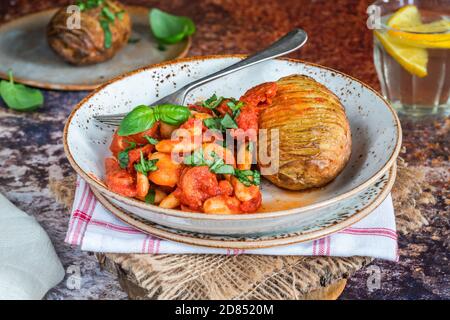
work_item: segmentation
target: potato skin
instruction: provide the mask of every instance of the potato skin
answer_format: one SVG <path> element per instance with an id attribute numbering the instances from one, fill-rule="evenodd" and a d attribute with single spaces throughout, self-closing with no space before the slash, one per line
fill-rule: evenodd
<path id="1" fill-rule="evenodd" d="M 264 176 L 277 186 L 291 190 L 301 190 L 324 186 L 332 180 L 342 171 L 349 159 L 351 152 L 351 132 L 344 108 L 337 97 L 327 88 L 310 77 L 299 75 L 293 75 L 279 79 L 277 83 L 277 93 L 272 102 L 260 115 L 259 124 L 261 129 L 268 129 L 268 143 L 270 147 L 270 130 L 279 129 L 279 170 L 276 174 Z"/>
<path id="2" fill-rule="evenodd" d="M 121 48 L 127 44 L 131 31 L 131 19 L 125 10 L 121 20 L 116 17 L 115 21 L 109 24 L 112 36 L 112 43 L 110 48 L 104 48 L 104 32 L 100 24 L 101 10 L 103 6 L 99 7 L 87 10 L 81 11 L 81 28 L 71 30 L 67 28 L 67 19 L 72 15 L 67 12 L 67 7 L 62 8 L 56 12 L 50 21 L 47 27 L 47 40 L 53 51 L 63 58 L 65 61 L 75 65 L 86 65 L 93 64 L 105 61 L 113 57 Z M 109 0 L 107 2 L 111 11 L 114 13 L 124 10 L 124 6 L 117 1 Z"/>

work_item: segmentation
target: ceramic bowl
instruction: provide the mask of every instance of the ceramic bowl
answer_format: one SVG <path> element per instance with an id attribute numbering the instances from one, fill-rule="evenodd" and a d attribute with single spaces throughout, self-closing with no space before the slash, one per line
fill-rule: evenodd
<path id="1" fill-rule="evenodd" d="M 169 227 L 188 231 L 215 234 L 252 234 L 276 231 L 303 218 L 314 219 L 327 210 L 337 210 L 344 200 L 349 199 L 359 194 L 375 183 L 395 162 L 401 143 L 401 130 L 399 121 L 394 111 L 389 104 L 382 96 L 365 84 L 340 72 L 321 66 L 297 60 L 279 59 L 268 61 L 216 80 L 193 91 L 187 97 L 188 104 L 208 97 L 215 93 L 219 95 L 238 97 L 248 89 L 263 82 L 275 81 L 284 76 L 295 74 L 308 75 L 326 86 L 339 97 L 346 110 L 352 133 L 352 155 L 343 172 L 332 182 L 325 187 L 318 190 L 303 192 L 290 192 L 279 189 L 266 181 L 262 185 L 263 207 L 261 213 L 242 215 L 210 215 L 182 212 L 178 210 L 163 209 L 140 201 L 122 196 L 108 190 L 102 181 L 104 177 L 104 159 L 111 154 L 108 148 L 115 128 L 98 124 L 92 119 L 93 115 L 126 112 L 138 105 L 150 103 L 191 81 L 223 68 L 243 58 L 242 55 L 188 58 L 139 69 L 112 80 L 90 94 L 74 108 L 66 124 L 64 131 L 64 146 L 68 159 L 78 174 L 116 206 L 150 221 Z"/>

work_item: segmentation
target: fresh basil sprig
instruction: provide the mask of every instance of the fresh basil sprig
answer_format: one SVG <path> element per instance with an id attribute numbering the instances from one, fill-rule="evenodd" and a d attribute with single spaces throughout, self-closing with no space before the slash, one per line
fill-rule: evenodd
<path id="1" fill-rule="evenodd" d="M 161 121 L 167 124 L 175 126 L 182 124 L 190 117 L 190 110 L 186 107 L 178 105 L 168 104 L 163 105 L 159 105 L 152 107 L 141 105 L 136 107 L 129 113 L 126 116 L 121 123 L 118 131 L 118 135 L 123 136 L 127 136 L 145 131 L 151 128 L 157 121 Z"/>
<path id="2" fill-rule="evenodd" d="M 118 153 L 118 159 L 120 167 L 124 169 L 125 168 L 128 166 L 129 160 L 129 151 L 135 148 L 136 148 L 136 143 L 131 141 L 127 141 L 127 142 L 129 146 L 122 151 Z"/>
<path id="3" fill-rule="evenodd" d="M 25 86 L 21 84 L 16 84 L 14 81 L 12 72 L 10 69 L 9 73 L 9 81 L 3 79 L 0 83 L 0 95 L 8 107 L 17 111 L 32 111 L 44 104 L 44 98 L 42 94 L 39 90 L 30 88 Z"/>
<path id="4" fill-rule="evenodd" d="M 156 166 L 156 162 L 160 159 L 146 160 L 144 157 L 142 151 L 140 153 L 140 162 L 134 165 L 135 170 L 145 175 L 149 174 L 147 173 L 150 172 L 155 171 L 159 168 Z"/>
<path id="5" fill-rule="evenodd" d="M 192 35 L 196 30 L 195 26 L 193 22 L 190 18 L 179 16 L 172 15 L 156 8 L 149 11 L 149 20 L 151 28 L 152 33 L 157 40 L 161 44 L 172 44 L 177 43 L 181 41 L 188 36 Z"/>

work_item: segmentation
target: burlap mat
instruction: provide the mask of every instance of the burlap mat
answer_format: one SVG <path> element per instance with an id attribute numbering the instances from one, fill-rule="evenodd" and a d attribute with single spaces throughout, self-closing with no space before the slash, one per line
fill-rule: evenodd
<path id="1" fill-rule="evenodd" d="M 108 270 L 116 273 L 123 288 L 131 298 L 150 299 L 315 299 L 333 299 L 338 297 L 345 285 L 345 280 L 355 272 L 373 260 L 368 257 L 337 258 L 333 257 L 264 256 L 250 255 L 233 256 L 215 255 L 187 255 L 113 254 L 97 254 L 100 264 Z M 403 235 L 418 229 L 428 222 L 416 207 L 416 203 L 434 202 L 434 197 L 429 193 L 421 191 L 427 187 L 423 168 L 409 167 L 400 159 L 398 163 L 397 179 L 393 188 L 392 193 L 396 215 L 398 232 Z M 50 187 L 56 198 L 70 208 L 73 199 L 75 175 L 62 181 L 50 180 Z"/>

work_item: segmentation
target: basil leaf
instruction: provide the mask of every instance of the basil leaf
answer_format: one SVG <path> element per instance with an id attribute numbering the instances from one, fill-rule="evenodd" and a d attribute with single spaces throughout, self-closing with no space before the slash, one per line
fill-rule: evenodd
<path id="1" fill-rule="evenodd" d="M 141 105 L 136 107 L 129 113 L 125 117 L 121 122 L 118 132 L 118 136 L 126 136 L 134 134 L 145 131 L 149 129 L 154 125 L 156 121 L 155 119 L 154 110 L 145 105 Z"/>
<path id="2" fill-rule="evenodd" d="M 96 8 L 101 5 L 103 4 L 104 0 L 78 0 L 76 4 L 80 7 L 80 11 L 83 11 L 87 9 L 91 9 Z"/>
<path id="3" fill-rule="evenodd" d="M 156 139 L 152 137 L 145 135 L 144 137 L 150 144 L 154 145 L 158 144 L 159 141 Z"/>
<path id="4" fill-rule="evenodd" d="M 190 155 L 185 157 L 184 160 L 184 164 L 191 166 L 202 166 L 207 165 L 206 161 L 205 161 L 203 153 L 203 149 L 200 149 L 195 151 Z"/>
<path id="5" fill-rule="evenodd" d="M 235 170 L 232 165 L 224 164 L 224 165 L 218 168 L 214 171 L 214 173 L 219 174 L 229 174 L 234 175 L 234 170 Z"/>
<path id="6" fill-rule="evenodd" d="M 115 14 L 117 18 L 121 21 L 123 20 L 123 17 L 125 13 L 125 10 L 122 10 L 120 11 Z"/>
<path id="7" fill-rule="evenodd" d="M 108 7 L 103 7 L 102 10 L 102 15 L 106 18 L 111 22 L 114 22 L 115 20 L 115 14 L 110 11 Z"/>
<path id="8" fill-rule="evenodd" d="M 216 94 L 215 94 L 208 99 L 203 102 L 202 105 L 203 106 L 209 109 L 214 109 L 218 106 L 220 105 L 224 98 L 222 97 L 217 98 Z"/>
<path id="9" fill-rule="evenodd" d="M 147 175 L 149 171 L 150 172 L 155 171 L 159 168 L 156 165 L 156 161 L 157 163 L 158 159 L 148 160 L 145 159 L 141 150 L 140 155 L 140 162 L 134 165 L 135 170 L 143 174 Z"/>
<path id="10" fill-rule="evenodd" d="M 229 165 L 224 163 L 223 159 L 216 159 L 216 160 L 210 167 L 210 171 L 216 174 L 232 174 L 234 175 L 235 170 L 233 166 Z"/>
<path id="11" fill-rule="evenodd" d="M 169 14 L 165 12 L 158 9 L 152 9 L 149 14 L 149 17 L 151 29 L 154 36 L 158 41 L 167 44 L 173 44 L 182 41 L 186 37 L 194 33 L 195 31 L 195 26 L 192 20 L 186 17 L 181 17 Z"/>
<path id="12" fill-rule="evenodd" d="M 163 105 L 158 105 L 153 107 L 155 118 L 156 120 L 160 120 L 165 123 L 171 125 L 178 126 L 187 121 L 190 115 L 190 110 L 186 107 L 178 105 L 170 104 L 165 104 Z"/>
<path id="13" fill-rule="evenodd" d="M 148 193 L 145 198 L 145 202 L 147 203 L 154 204 L 155 202 L 155 196 L 156 194 L 154 189 L 150 189 Z"/>
<path id="14" fill-rule="evenodd" d="M 227 106 L 234 112 L 235 112 L 241 108 L 244 104 L 242 101 L 237 101 L 234 99 L 233 99 L 227 103 Z"/>
<path id="15" fill-rule="evenodd" d="M 243 170 L 235 169 L 235 175 L 238 180 L 243 184 L 248 187 L 252 185 L 256 185 L 256 186 L 260 184 L 260 175 L 259 171 L 255 170 Z M 249 177 L 253 177 L 253 180 L 249 178 Z"/>
<path id="16" fill-rule="evenodd" d="M 220 118 L 208 118 L 203 120 L 204 125 L 209 129 L 214 130 L 222 131 L 222 127 L 220 123 Z"/>
<path id="17" fill-rule="evenodd" d="M 9 71 L 9 81 L 3 80 L 0 83 L 0 95 L 3 99 L 5 103 L 8 107 L 17 111 L 32 111 L 43 105 L 44 101 L 44 98 L 42 94 L 39 90 L 30 88 L 25 86 L 21 84 L 15 84 L 13 78 L 12 71 Z"/>
<path id="18" fill-rule="evenodd" d="M 228 114 L 228 113 L 224 115 L 224 116 L 220 122 L 222 126 L 226 129 L 229 129 L 234 128 L 234 129 L 238 128 L 237 124 L 236 123 L 232 117 Z"/>
<path id="19" fill-rule="evenodd" d="M 101 19 L 103 20 L 100 20 L 100 24 L 104 32 L 104 47 L 108 49 L 109 48 L 111 47 L 112 43 L 112 35 L 109 24 L 109 21 L 105 20 Z"/>
<path id="20" fill-rule="evenodd" d="M 258 186 L 259 184 L 260 186 L 261 176 L 261 175 L 259 171 L 255 170 L 253 176 L 253 184 Z"/>
<path id="21" fill-rule="evenodd" d="M 120 167 L 124 169 L 125 168 L 128 166 L 129 160 L 129 151 L 135 148 L 136 147 L 136 143 L 130 141 L 126 141 L 129 145 L 127 148 L 122 151 L 118 153 L 118 159 Z"/>

